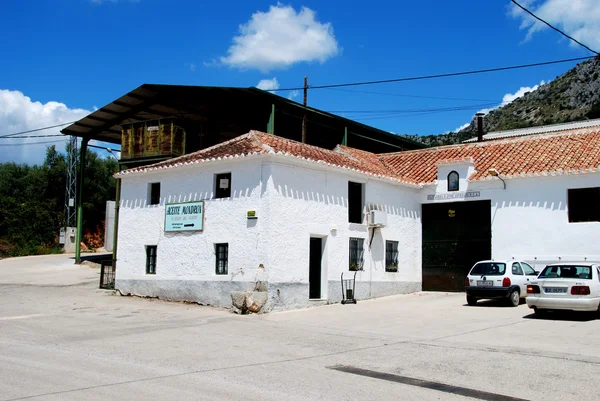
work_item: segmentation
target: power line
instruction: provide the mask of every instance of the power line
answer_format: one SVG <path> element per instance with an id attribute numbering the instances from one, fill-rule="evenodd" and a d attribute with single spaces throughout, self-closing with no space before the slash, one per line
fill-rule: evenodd
<path id="1" fill-rule="evenodd" d="M 537 20 L 543 23 L 552 29 L 558 32 L 564 36 L 578 44 L 591 52 L 597 54 L 595 55 L 600 55 L 599 53 L 567 34 L 536 15 L 532 12 L 514 0 L 511 0 L 514 4 L 527 13 Z"/>
<path id="2" fill-rule="evenodd" d="M 0 139 L 14 139 L 33 138 L 53 137 L 65 137 L 65 135 L 61 134 L 51 134 L 49 135 L 42 135 L 22 136 L 16 136 L 4 137 L 0 137 Z"/>
<path id="3" fill-rule="evenodd" d="M 46 144 L 55 143 L 60 143 L 64 140 L 47 140 L 49 141 L 33 142 L 27 142 L 7 144 L 0 144 L 0 146 L 26 146 Z M 60 134 L 58 135 L 32 136 L 18 137 L 10 137 L 4 139 L 13 139 L 30 138 L 34 138 L 50 136 L 60 136 L 68 139 L 69 137 L 65 135 Z M 116 149 L 100 146 L 89 144 L 88 147 L 91 147 L 105 150 L 111 152 L 120 152 L 120 149 Z"/>
<path id="4" fill-rule="evenodd" d="M 476 110 L 480 110 L 480 108 L 464 108 L 466 109 L 454 110 L 448 110 L 426 111 L 418 112 L 403 114 L 385 114 L 377 116 L 357 116 L 352 118 L 358 121 L 377 120 L 396 118 L 410 117 L 423 115 L 430 114 L 435 114 L 445 112 L 455 111 Z"/>
<path id="5" fill-rule="evenodd" d="M 57 143 L 64 142 L 61 140 L 55 140 L 53 141 L 31 142 L 27 142 L 14 144 L 0 144 L 0 147 L 19 146 L 26 146 L 37 145 L 53 143 Z"/>
<path id="6" fill-rule="evenodd" d="M 446 100 L 469 101 L 493 101 L 490 99 L 480 99 L 466 98 L 444 97 L 431 96 L 417 95 L 412 95 L 393 93 L 385 92 L 369 91 L 355 90 L 336 88 L 325 88 L 327 89 L 346 92 L 352 93 L 371 94 L 391 96 L 401 97 L 418 98 L 431 99 Z"/>
<path id="7" fill-rule="evenodd" d="M 421 80 L 450 77 L 479 74 L 535 67 L 577 61 L 588 60 L 596 56 L 588 56 L 582 57 L 543 62 L 519 65 L 467 71 L 420 76 L 381 80 L 336 84 L 309 86 L 308 89 L 329 89 L 352 86 L 357 86 L 378 84 Z M 6 138 L 63 126 L 75 123 L 75 121 L 29 130 L 2 135 L 0 135 L 0 138 Z M 285 91 L 304 90 L 304 87 L 296 87 L 294 88 L 285 88 L 264 90 L 268 92 Z M 586 46 L 565 34 L 568 37 L 594 53 L 600 55 L 600 54 L 590 49 Z M 427 97 L 414 95 L 387 94 L 394 96 Z M 460 100 L 457 98 L 445 98 L 448 100 Z M 438 99 L 446 99 L 441 97 Z M 467 100 L 469 99 L 459 99 L 461 100 Z M 353 92 L 361 92 L 357 91 L 350 91 Z M 522 8 L 519 4 L 514 2 Z"/>
<path id="8" fill-rule="evenodd" d="M 381 110 L 338 110 L 328 111 L 331 113 L 339 113 L 362 114 L 367 114 L 371 113 L 378 114 L 384 113 L 387 114 L 394 113 L 398 114 L 420 112 L 427 112 L 450 111 L 464 110 L 478 108 L 483 108 L 497 105 L 499 102 L 494 102 L 492 103 L 488 103 L 476 104 L 461 106 L 455 106 L 439 108 L 413 109 L 403 109 Z"/>
<path id="9" fill-rule="evenodd" d="M 75 123 L 77 121 L 71 121 L 73 122 L 68 122 L 51 126 L 28 130 L 14 133 L 2 135 L 0 135 L 0 138 L 3 138 L 8 137 L 36 132 L 53 128 L 55 128 Z"/>
<path id="10" fill-rule="evenodd" d="M 467 71 L 420 76 L 400 78 L 383 80 L 336 84 L 312 86 L 309 86 L 309 89 L 320 89 L 335 88 L 353 86 L 369 85 L 398 82 L 413 81 L 449 77 L 479 74 L 486 73 L 519 69 L 563 63 L 586 60 L 593 58 L 594 56 L 585 56 L 587 57 L 582 57 L 543 62 L 519 65 Z M 269 92 L 280 91 L 303 90 L 303 87 L 297 87 L 295 88 L 287 88 L 267 90 Z"/>
<path id="11" fill-rule="evenodd" d="M 120 149 L 114 149 L 106 147 L 89 144 L 88 143 L 88 147 L 96 148 L 105 150 L 109 152 L 109 153 L 116 152 L 120 152 Z"/>

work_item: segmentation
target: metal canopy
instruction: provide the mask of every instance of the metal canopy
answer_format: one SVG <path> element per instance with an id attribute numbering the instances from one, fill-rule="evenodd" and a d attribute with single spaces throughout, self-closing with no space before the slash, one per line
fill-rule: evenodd
<path id="1" fill-rule="evenodd" d="M 175 117 L 186 121 L 196 127 L 200 137 L 193 147 L 185 151 L 192 151 L 206 147 L 245 133 L 252 129 L 265 131 L 273 106 L 275 107 L 276 135 L 297 140 L 301 140 L 301 121 L 306 109 L 308 124 L 308 133 L 307 142 L 314 145 L 329 148 L 343 142 L 345 130 L 349 133 L 348 145 L 360 149 L 383 152 L 424 148 L 423 144 L 329 113 L 302 105 L 277 95 L 255 88 L 242 88 L 166 85 L 144 84 L 109 104 L 65 128 L 61 132 L 66 135 L 72 135 L 117 144 L 121 144 L 121 125 L 126 124 L 171 117 Z"/>

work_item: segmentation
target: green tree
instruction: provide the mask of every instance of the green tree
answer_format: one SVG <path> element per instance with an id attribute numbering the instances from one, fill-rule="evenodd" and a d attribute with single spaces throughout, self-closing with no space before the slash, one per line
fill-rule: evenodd
<path id="1" fill-rule="evenodd" d="M 60 228 L 64 226 L 64 210 L 67 164 L 65 156 L 53 146 L 47 148 L 46 157 L 43 164 L 31 166 L 25 164 L 5 163 L 0 164 L 0 257 L 46 253 L 59 251 L 58 238 Z M 107 200 L 114 199 L 115 191 L 115 179 L 111 176 L 119 169 L 116 160 L 98 157 L 93 151 L 87 151 L 86 158 L 84 197 L 84 231 L 95 231 L 105 219 L 105 205 Z"/>

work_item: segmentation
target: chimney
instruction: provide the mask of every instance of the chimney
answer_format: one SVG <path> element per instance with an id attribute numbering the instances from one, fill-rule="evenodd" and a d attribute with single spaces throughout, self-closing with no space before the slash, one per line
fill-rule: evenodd
<path id="1" fill-rule="evenodd" d="M 483 142 L 483 123 L 484 113 L 478 113 L 474 116 L 476 116 L 477 124 L 477 133 L 478 137 L 477 141 L 479 142 Z"/>

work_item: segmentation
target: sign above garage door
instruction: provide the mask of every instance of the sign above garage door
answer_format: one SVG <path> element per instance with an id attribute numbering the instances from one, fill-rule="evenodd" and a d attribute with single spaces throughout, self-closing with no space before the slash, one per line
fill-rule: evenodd
<path id="1" fill-rule="evenodd" d="M 478 191 L 470 191 L 468 192 L 457 192 L 441 194 L 429 195 L 427 195 L 427 200 L 437 200 L 454 199 L 458 199 L 471 198 L 480 197 L 480 192 Z"/>

